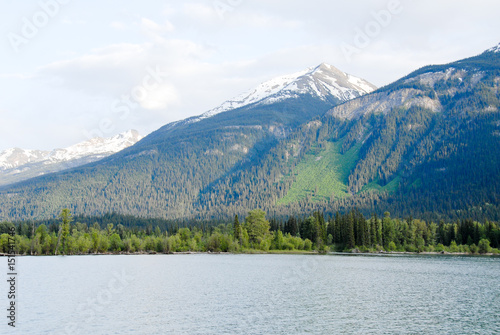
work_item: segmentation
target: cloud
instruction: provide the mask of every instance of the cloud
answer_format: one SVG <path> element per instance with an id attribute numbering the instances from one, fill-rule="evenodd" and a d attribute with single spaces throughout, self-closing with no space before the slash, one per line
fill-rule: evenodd
<path id="1" fill-rule="evenodd" d="M 188 40 L 176 39 L 162 39 L 160 43 L 126 44 L 116 44 L 93 50 L 89 53 L 76 58 L 55 62 L 42 67 L 37 72 L 37 78 L 47 81 L 55 85 L 69 89 L 81 90 L 91 95 L 117 95 L 141 83 L 148 67 L 159 67 L 171 73 L 179 76 L 186 75 L 179 70 L 190 72 L 199 67 L 198 64 L 211 55 L 213 50 L 203 45 Z"/>
<path id="2" fill-rule="evenodd" d="M 164 5 L 161 11 L 161 14 L 166 17 L 170 17 L 177 13 L 179 11 L 170 4 L 165 4 L 167 5 Z"/>
<path id="3" fill-rule="evenodd" d="M 161 43 L 165 41 L 165 37 L 167 33 L 173 32 L 175 30 L 174 26 L 170 21 L 166 20 L 161 25 L 152 20 L 147 18 L 141 18 L 141 24 L 142 32 L 152 41 L 156 43 Z"/>
<path id="4" fill-rule="evenodd" d="M 47 80 L 47 78 L 53 78 L 58 79 L 59 86 L 69 89 L 81 90 L 93 95 L 98 95 L 117 94 L 140 76 L 140 72 L 137 68 L 140 64 L 145 62 L 144 55 L 144 46 L 133 44 L 115 44 L 100 49 L 96 49 L 89 53 L 79 57 L 67 60 L 57 61 L 41 67 L 37 72 L 37 77 L 41 80 Z"/>
<path id="5" fill-rule="evenodd" d="M 147 90 L 145 97 L 139 104 L 144 108 L 150 110 L 165 110 L 170 107 L 174 106 L 178 106 L 180 102 L 179 99 L 179 95 L 177 89 L 171 84 L 165 83 L 156 88 L 151 90 Z"/>
<path id="6" fill-rule="evenodd" d="M 28 74 L 16 73 L 5 73 L 1 74 L 0 72 L 0 79 L 29 79 L 33 78 L 33 76 Z"/>
<path id="7" fill-rule="evenodd" d="M 204 3 L 194 3 L 190 2 L 192 3 L 183 4 L 181 11 L 184 18 L 194 20 L 192 21 L 203 23 L 209 23 L 219 19 L 216 12 L 215 8 Z"/>
<path id="8" fill-rule="evenodd" d="M 127 26 L 126 24 L 120 21 L 113 21 L 108 25 L 113 29 L 121 31 L 126 30 Z"/>
<path id="9" fill-rule="evenodd" d="M 62 18 L 61 23 L 67 25 L 75 25 L 75 24 L 79 25 L 83 25 L 87 24 L 87 22 L 86 20 L 82 20 L 80 19 L 76 20 L 72 19 L 67 16 L 66 16 Z"/>
<path id="10" fill-rule="evenodd" d="M 161 25 L 157 23 L 152 20 L 146 18 L 142 18 L 141 21 L 143 28 L 158 33 L 172 32 L 174 30 L 174 26 L 169 21 L 165 21 L 163 25 Z"/>
<path id="11" fill-rule="evenodd" d="M 241 12 L 243 11 L 235 11 L 233 15 L 228 16 L 228 21 L 239 26 L 243 26 L 247 28 L 256 29 L 283 29 L 287 30 L 292 29 L 292 30 L 304 28 L 305 22 L 302 20 L 291 18 L 286 18 L 281 16 L 277 13 L 270 14 L 257 11 Z"/>

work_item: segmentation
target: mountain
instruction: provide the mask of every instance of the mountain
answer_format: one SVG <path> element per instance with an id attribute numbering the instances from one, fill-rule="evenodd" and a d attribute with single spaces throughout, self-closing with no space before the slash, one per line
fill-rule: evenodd
<path id="1" fill-rule="evenodd" d="M 358 84 L 358 96 L 337 94 L 353 89 L 351 77 L 324 65 L 290 76 L 290 80 L 279 79 L 223 104 L 207 114 L 168 124 L 149 135 L 133 146 L 97 162 L 74 169 L 33 179 L 0 189 L 0 219 L 52 218 L 66 206 L 76 213 L 95 215 L 111 212 L 169 219 L 222 221 L 255 208 L 261 208 L 277 218 L 292 214 L 310 214 L 314 209 L 330 214 L 356 207 L 364 214 L 389 212 L 396 217 L 413 216 L 428 220 L 471 218 L 479 220 L 500 220 L 500 54 L 498 45 L 479 55 L 447 64 L 427 66 L 366 95 Z M 334 91 L 334 82 L 342 87 Z"/>
<path id="2" fill-rule="evenodd" d="M 0 219 L 17 219 L 53 217 L 64 207 L 71 208 L 72 212 L 96 215 L 109 212 L 113 212 L 143 216 L 177 218 L 192 217 L 194 213 L 201 213 L 199 201 L 202 194 L 221 179 L 243 169 L 258 165 L 265 156 L 299 126 L 310 119 L 321 116 L 332 107 L 371 90 L 375 87 L 363 80 L 340 71 L 332 66 L 322 64 L 314 68 L 305 70 L 298 74 L 282 77 L 260 85 L 242 98 L 237 98 L 225 103 L 207 114 L 168 124 L 147 136 L 134 145 L 97 162 L 66 171 L 39 177 L 0 189 Z"/>
<path id="3" fill-rule="evenodd" d="M 223 112 L 253 104 L 259 104 L 263 105 L 275 103 L 307 94 L 326 101 L 335 98 L 343 102 L 374 91 L 376 87 L 365 80 L 345 73 L 330 65 L 323 63 L 318 66 L 309 68 L 299 72 L 274 78 L 261 84 L 255 88 L 225 102 L 219 106 L 204 113 L 198 117 L 194 118 L 191 123 L 217 114 Z"/>
<path id="4" fill-rule="evenodd" d="M 491 52 L 496 53 L 500 52 L 500 42 L 499 44 L 487 50 L 486 52 Z"/>
<path id="5" fill-rule="evenodd" d="M 273 215 L 282 215 L 292 212 L 310 212 L 316 209 L 331 213 L 357 207 L 367 214 L 388 211 L 400 217 L 411 215 L 431 220 L 466 218 L 496 220 L 500 219 L 500 100 L 500 53 L 498 45 L 477 56 L 447 64 L 424 67 L 395 82 L 374 92 L 332 108 L 320 119 L 305 124 L 279 145 L 264 159 L 265 163 L 238 173 L 238 178 L 228 177 L 213 185 L 201 202 L 220 211 L 243 206 L 245 198 L 252 197 L 255 204 L 273 204 L 264 207 Z M 245 183 L 254 178 L 263 181 L 256 187 L 244 188 Z M 245 190 L 236 194 L 214 197 L 224 193 L 229 189 Z"/>
<path id="6" fill-rule="evenodd" d="M 386 211 L 398 217 L 412 216 L 430 220 L 469 218 L 480 220 L 500 220 L 500 97 L 500 53 L 497 46 L 477 56 L 447 64 L 424 67 L 393 83 L 374 92 L 333 107 L 320 118 L 304 123 L 277 145 L 256 164 L 245 166 L 213 183 L 202 191 L 198 203 L 201 208 L 199 219 L 208 216 L 216 218 L 232 213 L 239 213 L 238 209 L 257 207 L 264 209 L 272 216 L 285 217 L 291 213 L 310 213 L 316 209 L 331 214 L 357 207 L 366 215 L 373 213 L 381 215 Z"/>
<path id="7" fill-rule="evenodd" d="M 0 185 L 4 185 L 28 179 L 37 176 L 59 171 L 93 162 L 120 151 L 136 143 L 142 138 L 136 130 L 130 130 L 110 138 L 103 138 L 97 137 L 74 145 L 63 149 L 55 149 L 51 151 L 21 149 L 19 148 L 12 148 L 0 152 Z"/>

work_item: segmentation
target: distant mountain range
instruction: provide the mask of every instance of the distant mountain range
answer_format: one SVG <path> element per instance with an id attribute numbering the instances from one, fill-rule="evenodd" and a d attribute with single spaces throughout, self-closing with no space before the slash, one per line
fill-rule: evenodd
<path id="1" fill-rule="evenodd" d="M 63 149 L 55 149 L 50 151 L 13 148 L 0 152 L 0 185 L 4 185 L 28 179 L 34 177 L 75 167 L 99 160 L 110 155 L 118 152 L 136 143 L 142 138 L 137 131 L 131 130 L 109 138 L 103 138 L 97 137 L 74 145 Z"/>
<path id="2" fill-rule="evenodd" d="M 272 216 L 307 213 L 317 209 L 330 214 L 357 206 L 364 214 L 389 212 L 397 216 L 413 216 L 432 220 L 464 218 L 499 220 L 500 216 L 500 77 L 500 53 L 497 45 L 477 56 L 447 64 L 423 67 L 391 84 L 371 92 L 373 85 L 325 64 L 295 74 L 274 79 L 202 115 L 167 124 L 130 147 L 103 159 L 80 167 L 6 186 L 0 189 L 0 219 L 21 219 L 54 217 L 66 206 L 74 213 L 96 215 L 113 212 L 140 216 L 187 220 L 225 220 L 254 208 L 264 209 Z"/>

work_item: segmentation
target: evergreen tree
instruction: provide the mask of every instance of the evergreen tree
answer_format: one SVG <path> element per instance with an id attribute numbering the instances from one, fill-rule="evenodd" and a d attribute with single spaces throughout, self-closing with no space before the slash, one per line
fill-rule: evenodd
<path id="1" fill-rule="evenodd" d="M 62 220 L 60 228 L 60 232 L 58 238 L 55 254 L 57 254 L 60 241 L 62 241 L 62 248 L 63 254 L 66 254 L 67 250 L 67 241 L 70 231 L 70 224 L 72 220 L 71 214 L 69 209 L 65 208 L 66 209 L 63 209 L 60 215 L 61 220 Z"/>
<path id="2" fill-rule="evenodd" d="M 389 248 L 389 244 L 394 241 L 394 228 L 393 223 L 390 217 L 390 213 L 388 212 L 384 212 L 384 217 L 382 221 L 383 233 L 383 240 L 384 246 L 387 250 Z"/>
<path id="3" fill-rule="evenodd" d="M 254 210 L 250 211 L 245 219 L 245 227 L 248 233 L 249 238 L 251 242 L 256 242 L 267 234 L 269 233 L 270 227 L 270 223 L 265 218 L 266 213 L 258 208 Z"/>
<path id="4" fill-rule="evenodd" d="M 239 222 L 238 215 L 236 214 L 234 219 L 233 226 L 233 232 L 235 240 L 239 242 L 241 246 L 241 227 Z"/>
<path id="5" fill-rule="evenodd" d="M 285 224 L 284 231 L 283 231 L 285 234 L 288 233 L 292 236 L 297 236 L 299 232 L 298 226 L 296 218 L 292 215 L 293 216 L 289 216 L 289 217 Z"/>
<path id="6" fill-rule="evenodd" d="M 302 222 L 300 226 L 300 234 L 301 238 L 310 240 L 315 243 L 316 238 L 315 233 L 316 229 L 316 221 L 315 217 L 312 215 L 308 217 L 303 221 Z"/>
<path id="7" fill-rule="evenodd" d="M 375 213 L 373 213 L 370 219 L 370 237 L 371 245 L 374 246 L 378 244 L 378 236 L 377 231 L 378 225 L 377 218 Z"/>
<path id="8" fill-rule="evenodd" d="M 343 242 L 342 227 L 341 217 L 339 212 L 337 211 L 335 214 L 334 219 L 335 225 L 334 229 L 335 233 L 333 236 L 334 236 L 334 242 L 337 243 L 341 243 Z"/>
<path id="9" fill-rule="evenodd" d="M 345 234 L 346 238 L 345 242 L 347 248 L 351 249 L 355 247 L 354 223 L 355 217 L 354 212 L 350 212 L 350 214 L 346 216 L 346 225 L 345 229 L 346 233 Z"/>

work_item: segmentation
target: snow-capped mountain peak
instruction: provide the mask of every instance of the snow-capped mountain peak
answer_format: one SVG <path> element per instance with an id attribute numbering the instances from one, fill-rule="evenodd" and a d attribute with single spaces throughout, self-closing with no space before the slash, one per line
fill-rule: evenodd
<path id="1" fill-rule="evenodd" d="M 109 138 L 103 138 L 97 137 L 71 146 L 63 149 L 55 149 L 51 151 L 22 149 L 18 148 L 11 148 L 0 152 L 0 185 L 3 184 L 27 179 L 32 177 L 73 167 L 96 161 L 103 158 L 120 151 L 138 142 L 142 137 L 136 130 L 131 130 Z"/>
<path id="2" fill-rule="evenodd" d="M 74 145 L 63 149 L 58 149 L 51 151 L 47 158 L 52 161 L 66 161 L 80 158 L 93 155 L 94 156 L 98 155 L 103 157 L 120 151 L 136 143 L 142 138 L 136 130 L 129 130 L 129 131 L 116 135 L 110 138 L 105 138 L 97 137 Z"/>
<path id="3" fill-rule="evenodd" d="M 20 166 L 30 162 L 43 160 L 45 156 L 50 152 L 48 151 L 35 150 L 16 148 L 11 148 L 0 152 L 0 171 L 3 170 Z"/>
<path id="4" fill-rule="evenodd" d="M 191 120 L 191 122 L 195 122 L 205 118 L 210 117 L 219 113 L 256 103 L 263 104 L 269 104 L 300 96 L 298 95 L 309 94 L 318 97 L 324 100 L 335 98 L 343 102 L 371 92 L 377 88 L 367 81 L 343 72 L 331 65 L 323 63 L 315 67 L 308 68 L 302 71 L 287 75 L 280 76 L 264 82 L 253 89 L 225 102 L 219 106 L 206 112 L 198 117 Z"/>
<path id="5" fill-rule="evenodd" d="M 493 52 L 496 53 L 500 52 L 500 42 L 499 44 L 485 51 L 489 52 Z"/>

